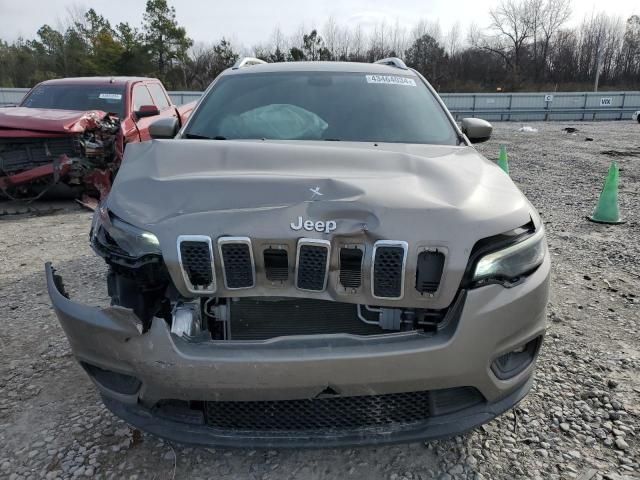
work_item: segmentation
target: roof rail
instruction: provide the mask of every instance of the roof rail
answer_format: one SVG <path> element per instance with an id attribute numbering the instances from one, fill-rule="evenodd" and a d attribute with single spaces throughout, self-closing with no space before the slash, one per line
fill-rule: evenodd
<path id="1" fill-rule="evenodd" d="M 252 57 L 245 57 L 241 59 L 240 59 L 234 64 L 232 68 L 235 69 L 246 67 L 259 64 L 264 64 L 268 63 L 260 59 Z"/>
<path id="2" fill-rule="evenodd" d="M 404 62 L 399 58 L 395 57 L 388 57 L 390 58 L 386 58 L 378 60 L 373 63 L 377 64 L 381 64 L 390 66 L 401 69 L 408 70 L 408 68 Z"/>

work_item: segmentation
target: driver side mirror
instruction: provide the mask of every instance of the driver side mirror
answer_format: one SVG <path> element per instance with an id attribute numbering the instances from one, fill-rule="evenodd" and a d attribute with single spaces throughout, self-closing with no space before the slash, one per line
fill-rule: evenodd
<path id="1" fill-rule="evenodd" d="M 471 143 L 479 143 L 487 141 L 491 137 L 492 131 L 492 125 L 487 121 L 477 118 L 466 118 L 462 120 L 461 127 L 462 132 L 467 136 Z"/>
<path id="2" fill-rule="evenodd" d="M 153 105 L 144 105 L 140 106 L 139 110 L 135 111 L 136 118 L 140 119 L 141 118 L 154 116 L 159 115 L 160 112 L 157 106 Z"/>
<path id="3" fill-rule="evenodd" d="M 174 117 L 165 117 L 156 120 L 149 125 L 149 134 L 152 139 L 167 139 L 174 138 L 177 133 L 178 129 L 178 120 Z"/>

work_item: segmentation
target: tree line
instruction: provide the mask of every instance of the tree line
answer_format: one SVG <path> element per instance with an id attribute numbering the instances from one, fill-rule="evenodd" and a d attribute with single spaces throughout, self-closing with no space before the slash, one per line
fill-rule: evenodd
<path id="1" fill-rule="evenodd" d="M 464 32 L 459 22 L 443 33 L 438 22 L 420 21 L 409 29 L 399 23 L 381 22 L 366 31 L 361 25 L 345 26 L 331 17 L 321 26 L 307 30 L 302 27 L 289 36 L 276 27 L 268 40 L 252 47 L 236 45 L 224 38 L 215 43 L 194 43 L 183 26 L 178 25 L 175 9 L 164 0 L 147 0 L 141 24 L 137 26 L 124 22 L 113 25 L 93 8 L 86 11 L 71 10 L 61 26 L 42 25 L 33 39 L 18 39 L 12 42 L 0 40 L 0 87 L 29 87 L 45 79 L 72 76 L 103 75 L 141 75 L 159 77 L 171 89 L 203 90 L 222 70 L 233 65 L 240 56 L 251 55 L 269 62 L 298 61 L 348 61 L 371 62 L 384 57 L 397 56 L 419 71 L 441 92 L 589 90 L 597 78 L 601 89 L 640 89 L 640 16 L 634 15 L 625 20 L 603 12 L 585 17 L 576 27 L 567 27 L 571 14 L 571 0 L 503 0 L 489 12 L 490 24 L 482 28 L 472 23 Z"/>

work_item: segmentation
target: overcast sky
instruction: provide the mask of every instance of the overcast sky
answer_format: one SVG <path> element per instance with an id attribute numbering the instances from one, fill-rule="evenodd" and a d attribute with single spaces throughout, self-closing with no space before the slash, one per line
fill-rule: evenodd
<path id="1" fill-rule="evenodd" d="M 248 47 L 268 40 L 275 26 L 279 26 L 287 36 L 293 34 L 302 23 L 307 28 L 321 26 L 330 15 L 340 24 L 354 26 L 359 23 L 364 27 L 385 21 L 390 25 L 398 21 L 409 29 L 420 19 L 439 22 L 444 32 L 458 20 L 464 27 L 474 21 L 482 28 L 488 23 L 487 12 L 498 0 L 319 0 L 312 2 L 300 0 L 168 0 L 175 6 L 179 23 L 186 27 L 188 34 L 197 42 L 216 42 L 224 35 L 235 43 Z M 18 37 L 33 38 L 38 28 L 45 22 L 57 27 L 67 15 L 68 8 L 85 9 L 92 7 L 115 24 L 123 20 L 139 27 L 141 23 L 145 0 L 100 0 L 86 1 L 52 0 L 0 0 L 0 39 L 12 41 Z M 602 10 L 626 18 L 632 14 L 640 14 L 640 0 L 573 0 L 572 24 L 578 23 L 585 15 Z"/>

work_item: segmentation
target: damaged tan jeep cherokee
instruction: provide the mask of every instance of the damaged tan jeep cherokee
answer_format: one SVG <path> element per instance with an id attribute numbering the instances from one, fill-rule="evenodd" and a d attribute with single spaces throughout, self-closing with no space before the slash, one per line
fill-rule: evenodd
<path id="1" fill-rule="evenodd" d="M 48 263 L 46 273 L 51 300 L 74 353 L 99 390 L 107 407 L 132 425 L 165 438 L 181 442 L 227 446 L 326 446 L 430 439 L 459 433 L 488 421 L 518 403 L 531 388 L 534 366 L 544 333 L 550 266 L 543 226 L 536 211 L 504 172 L 470 146 L 491 136 L 491 125 L 478 119 L 465 119 L 460 130 L 435 92 L 422 76 L 394 58 L 375 63 L 303 63 L 265 64 L 255 59 L 243 61 L 220 75 L 206 91 L 188 122 L 177 133 L 174 119 L 162 119 L 151 126 L 153 141 L 129 145 L 112 191 L 94 217 L 90 238 L 92 247 L 108 264 L 107 283 L 113 305 L 105 309 L 81 305 L 67 298 L 61 278 Z"/>

